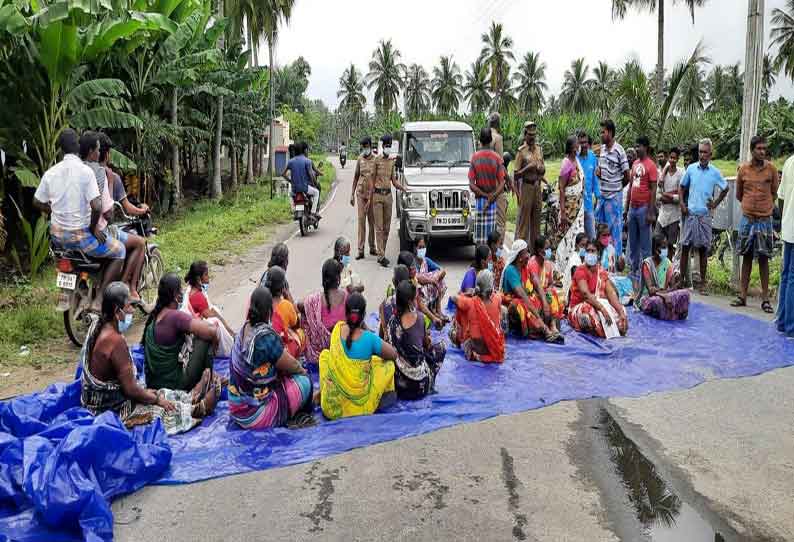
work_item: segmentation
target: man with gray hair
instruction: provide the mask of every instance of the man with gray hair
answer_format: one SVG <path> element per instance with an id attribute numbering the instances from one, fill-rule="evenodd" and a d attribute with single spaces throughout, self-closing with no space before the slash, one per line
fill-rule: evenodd
<path id="1" fill-rule="evenodd" d="M 721 204 L 728 192 L 728 184 L 718 169 L 710 163 L 713 145 L 710 139 L 702 139 L 698 147 L 699 161 L 689 165 L 679 187 L 679 199 L 683 220 L 681 269 L 680 277 L 687 278 L 690 249 L 694 248 L 700 255 L 700 279 L 699 290 L 705 295 L 708 253 L 712 240 L 712 211 Z M 720 187 L 720 193 L 714 200 L 714 187 Z"/>
<path id="2" fill-rule="evenodd" d="M 508 193 L 512 191 L 512 187 L 508 176 L 506 174 L 505 184 L 505 188 L 496 201 L 496 220 L 495 229 L 504 235 L 506 229 L 506 225 L 508 204 Z M 499 112 L 494 112 L 489 115 L 488 124 L 492 135 L 491 149 L 498 154 L 500 158 L 503 157 L 504 147 L 501 132 L 500 122 L 501 118 Z"/>

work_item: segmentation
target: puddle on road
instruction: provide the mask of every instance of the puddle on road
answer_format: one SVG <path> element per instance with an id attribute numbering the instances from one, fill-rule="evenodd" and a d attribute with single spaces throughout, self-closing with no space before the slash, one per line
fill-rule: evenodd
<path id="1" fill-rule="evenodd" d="M 692 507 L 680 499 L 658 473 L 653 463 L 643 456 L 633 441 L 627 438 L 619 426 L 606 410 L 601 409 L 599 415 L 601 430 L 605 438 L 611 460 L 625 490 L 628 501 L 647 539 L 653 542 L 725 542 L 723 536 L 718 532 Z"/>

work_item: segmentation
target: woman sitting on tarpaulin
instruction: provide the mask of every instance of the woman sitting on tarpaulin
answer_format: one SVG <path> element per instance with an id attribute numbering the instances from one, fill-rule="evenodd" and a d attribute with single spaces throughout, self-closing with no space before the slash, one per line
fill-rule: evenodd
<path id="1" fill-rule="evenodd" d="M 445 282 L 446 270 L 442 269 L 439 265 L 427 256 L 427 248 L 425 239 L 420 237 L 416 242 L 414 253 L 416 264 L 416 279 L 422 294 L 422 298 L 429 309 L 447 324 L 448 320 L 441 310 L 441 303 L 446 295 L 447 289 Z"/>
<path id="2" fill-rule="evenodd" d="M 550 328 L 545 322 L 543 316 L 534 306 L 528 293 L 532 288 L 528 270 L 529 254 L 525 240 L 518 239 L 514 242 L 506 262 L 506 266 L 503 276 L 503 302 L 508 308 L 508 326 L 510 331 L 522 338 L 543 339 L 551 343 L 560 343 L 564 341 L 561 335 Z"/>
<path id="3" fill-rule="evenodd" d="M 568 318 L 570 324 L 575 330 L 599 337 L 613 337 L 626 334 L 628 330 L 628 323 L 625 307 L 620 303 L 616 290 L 607 273 L 600 265 L 598 256 L 599 250 L 595 243 L 591 241 L 587 245 L 585 257 L 585 264 L 578 266 L 574 274 Z"/>
<path id="4" fill-rule="evenodd" d="M 231 418 L 244 429 L 263 429 L 294 424 L 300 426 L 311 425 L 313 421 L 312 413 L 312 383 L 304 368 L 285 348 L 280 337 L 271 325 L 271 319 L 274 313 L 272 296 L 268 288 L 258 287 L 251 295 L 247 320 L 236 336 L 230 362 L 229 411 Z M 270 272 L 267 281 L 273 281 L 278 267 L 273 267 Z"/>
<path id="5" fill-rule="evenodd" d="M 317 363 L 321 352 L 329 346 L 331 338 L 331 333 L 337 323 L 344 320 L 345 314 L 345 305 L 348 295 L 347 290 L 341 288 L 341 282 L 342 264 L 333 258 L 324 262 L 321 272 L 322 278 L 322 291 L 311 294 L 302 302 L 297 305 L 302 316 L 301 323 L 307 339 L 306 360 L 311 363 Z"/>
<path id="6" fill-rule="evenodd" d="M 690 299 L 690 292 L 685 289 L 675 289 L 674 282 L 673 263 L 669 258 L 668 249 L 668 240 L 662 235 L 654 235 L 652 249 L 652 256 L 643 261 L 640 288 L 640 293 L 636 306 L 643 314 L 662 320 L 683 320 L 687 318 Z"/>
<path id="7" fill-rule="evenodd" d="M 272 294 L 272 301 L 273 313 L 271 323 L 272 327 L 280 337 L 286 349 L 294 358 L 299 359 L 304 354 L 306 347 L 306 335 L 301 326 L 300 316 L 296 307 L 290 300 L 285 297 L 287 285 L 285 271 L 277 266 L 269 268 L 265 286 Z"/>
<path id="8" fill-rule="evenodd" d="M 475 259 L 464 275 L 460 288 L 459 294 L 472 294 L 476 286 L 476 277 L 480 272 L 489 268 L 489 262 L 491 254 L 490 248 L 486 245 L 477 245 L 475 249 Z"/>
<path id="9" fill-rule="evenodd" d="M 329 419 L 371 414 L 394 403 L 396 399 L 394 380 L 396 349 L 365 327 L 366 301 L 360 293 L 353 293 L 345 301 L 345 320 L 337 323 L 332 332 L 329 348 L 322 352 L 319 362 L 320 401 L 323 413 Z"/>
<path id="10" fill-rule="evenodd" d="M 103 293 L 101 317 L 92 327 L 81 352 L 81 405 L 95 415 L 109 410 L 115 412 L 127 428 L 160 419 L 167 434 L 172 435 L 186 431 L 199 424 L 201 419 L 213 412 L 220 394 L 220 382 L 207 368 L 190 392 L 170 389 L 147 389 L 139 385 L 136 379 L 136 369 L 123 334 L 132 324 L 133 309 L 131 304 L 129 288 L 123 282 L 112 282 Z"/>
<path id="11" fill-rule="evenodd" d="M 476 277 L 475 288 L 470 294 L 464 294 L 452 297 L 451 301 L 457 308 L 454 322 L 450 332 L 450 340 L 455 346 L 463 349 L 465 357 L 470 361 L 493 362 L 500 363 L 504 361 L 505 353 L 505 337 L 502 325 L 502 295 L 494 290 L 493 274 L 487 269 L 479 272 Z"/>
<path id="12" fill-rule="evenodd" d="M 554 283 L 554 264 L 551 260 L 552 254 L 550 242 L 542 235 L 535 239 L 533 254 L 529 261 L 527 268 L 529 279 L 526 284 L 527 293 L 533 308 L 540 314 L 553 333 L 560 333 L 559 323 L 564 316 L 564 305 L 561 301 Z"/>
<path id="13" fill-rule="evenodd" d="M 433 343 L 429 332 L 424 324 L 424 317 L 416 310 L 416 288 L 410 280 L 403 280 L 396 287 L 396 309 L 388 322 L 389 340 L 399 354 L 395 361 L 396 371 L 394 376 L 395 388 L 398 398 L 412 400 L 419 399 L 433 391 L 435 380 L 446 355 L 446 347 L 443 342 Z"/>

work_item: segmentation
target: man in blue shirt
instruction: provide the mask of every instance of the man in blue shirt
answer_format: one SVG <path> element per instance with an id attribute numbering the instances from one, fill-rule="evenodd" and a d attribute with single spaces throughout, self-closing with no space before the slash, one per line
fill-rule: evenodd
<path id="1" fill-rule="evenodd" d="M 584 226 L 587 237 L 591 240 L 595 240 L 594 197 L 601 198 L 600 188 L 600 184 L 595 174 L 598 163 L 598 159 L 590 149 L 591 143 L 591 139 L 589 135 L 583 131 L 579 131 L 577 135 L 580 148 L 579 161 L 584 173 Z"/>
<path id="2" fill-rule="evenodd" d="M 703 139 L 698 146 L 699 162 L 691 164 L 687 169 L 679 187 L 679 200 L 684 221 L 682 238 L 681 277 L 687 277 L 690 249 L 695 248 L 699 254 L 700 280 L 699 290 L 705 294 L 708 253 L 712 240 L 712 210 L 718 207 L 729 191 L 727 182 L 717 168 L 710 164 L 712 153 L 712 143 L 710 139 Z M 714 187 L 719 187 L 721 191 L 718 197 L 714 201 Z"/>
<path id="3" fill-rule="evenodd" d="M 299 193 L 307 193 L 312 199 L 312 206 L 311 213 L 317 217 L 320 196 L 320 192 L 314 185 L 316 181 L 313 164 L 307 156 L 308 145 L 305 143 L 296 144 L 296 156 L 289 160 L 282 175 L 285 178 L 291 183 L 293 196 Z"/>

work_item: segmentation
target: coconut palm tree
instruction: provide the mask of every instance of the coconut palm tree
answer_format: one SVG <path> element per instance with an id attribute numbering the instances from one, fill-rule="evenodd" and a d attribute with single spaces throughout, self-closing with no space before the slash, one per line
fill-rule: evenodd
<path id="1" fill-rule="evenodd" d="M 706 99 L 706 84 L 702 68 L 697 67 L 688 72 L 681 82 L 680 97 L 677 103 L 677 110 L 684 115 L 691 116 L 698 114 L 704 110 Z"/>
<path id="2" fill-rule="evenodd" d="M 492 22 L 488 32 L 481 35 L 481 39 L 483 46 L 480 57 L 488 68 L 490 76 L 490 88 L 492 93 L 496 93 L 498 89 L 503 89 L 505 79 L 509 79 L 509 62 L 515 59 L 512 50 L 514 44 L 513 40 L 508 36 L 504 35 L 502 24 Z"/>
<path id="3" fill-rule="evenodd" d="M 777 52 L 774 61 L 775 70 L 781 71 L 794 81 L 794 0 L 787 0 L 785 9 L 776 8 L 772 10 L 772 27 L 770 35 L 771 40 L 770 47 L 777 47 Z"/>
<path id="4" fill-rule="evenodd" d="M 339 109 L 352 119 L 358 119 L 366 104 L 366 97 L 364 93 L 364 82 L 361 74 L 352 63 L 343 73 L 339 80 L 339 89 L 336 96 L 340 99 Z"/>
<path id="5" fill-rule="evenodd" d="M 778 70 L 770 53 L 765 53 L 763 60 L 762 85 L 763 98 L 766 103 L 768 100 L 770 91 L 776 83 Z"/>
<path id="6" fill-rule="evenodd" d="M 657 44 L 656 93 L 657 100 L 661 101 L 664 91 L 664 36 L 665 14 L 665 0 L 612 0 L 612 15 L 613 19 L 623 19 L 630 7 L 634 8 L 640 11 L 646 10 L 652 13 L 657 12 L 657 25 L 658 29 Z M 694 25 L 695 8 L 703 6 L 707 0 L 680 0 L 687 6 Z M 674 5 L 679 0 L 673 0 Z"/>
<path id="7" fill-rule="evenodd" d="M 509 75 L 509 65 L 503 65 L 504 74 L 498 78 L 499 82 L 499 86 L 493 92 L 490 109 L 493 111 L 498 111 L 503 114 L 511 112 L 518 108 L 518 102 L 514 96 Z"/>
<path id="8" fill-rule="evenodd" d="M 374 95 L 375 105 L 379 112 L 386 113 L 395 110 L 400 92 L 404 83 L 405 65 L 400 62 L 401 54 L 399 50 L 394 47 L 391 40 L 381 40 L 377 49 L 373 52 L 366 81 L 369 90 L 375 89 Z"/>
<path id="9" fill-rule="evenodd" d="M 461 88 L 463 84 L 463 77 L 457 64 L 453 60 L 451 56 L 440 56 L 439 65 L 433 68 L 432 95 L 433 102 L 439 114 L 447 116 L 456 113 L 463 98 Z"/>
<path id="10" fill-rule="evenodd" d="M 564 81 L 560 97 L 563 107 L 577 113 L 582 113 L 586 111 L 590 108 L 593 96 L 592 95 L 593 81 L 588 77 L 589 73 L 589 65 L 586 64 L 584 58 L 575 59 L 571 64 L 571 68 L 564 73 Z"/>
<path id="11" fill-rule="evenodd" d="M 613 71 L 606 62 L 600 61 L 593 71 L 593 94 L 594 104 L 603 118 L 608 116 L 611 106 L 613 91 L 615 84 L 615 75 Z"/>
<path id="12" fill-rule="evenodd" d="M 468 101 L 470 112 L 482 112 L 486 110 L 490 102 L 491 98 L 488 91 L 488 67 L 480 57 L 472 63 L 470 70 L 466 74 L 466 81 L 463 88 L 465 99 Z"/>
<path id="13" fill-rule="evenodd" d="M 430 106 L 432 86 L 427 71 L 421 66 L 417 64 L 412 64 L 408 69 L 407 73 L 405 90 L 407 115 L 411 118 L 416 118 L 428 110 Z"/>
<path id="14" fill-rule="evenodd" d="M 518 67 L 517 71 L 513 76 L 516 86 L 516 90 L 518 94 L 518 105 L 524 110 L 534 116 L 543 106 L 545 102 L 544 93 L 549 89 L 545 81 L 546 75 L 546 63 L 541 61 L 539 54 L 530 51 L 526 53 Z"/>

